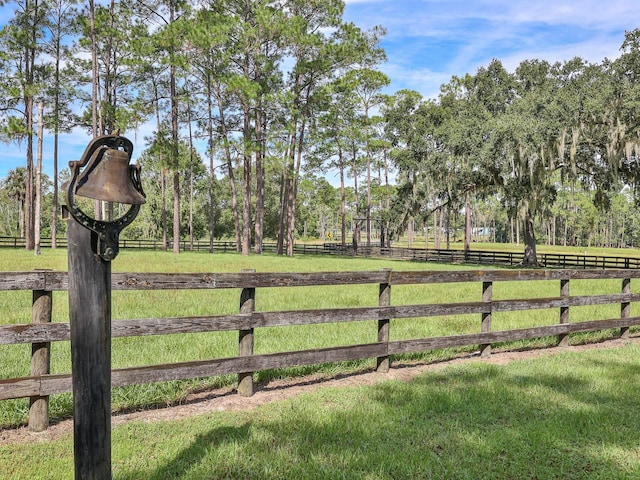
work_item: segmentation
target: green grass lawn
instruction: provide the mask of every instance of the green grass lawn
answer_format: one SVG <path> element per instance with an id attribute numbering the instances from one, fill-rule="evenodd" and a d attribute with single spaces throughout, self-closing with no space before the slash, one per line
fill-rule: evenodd
<path id="1" fill-rule="evenodd" d="M 156 423 L 133 422 L 113 428 L 113 479 L 127 480 L 210 479 L 392 479 L 444 478 L 459 479 L 640 479 L 640 451 L 637 438 L 640 422 L 637 415 L 638 386 L 640 382 L 640 346 L 634 342 L 623 347 L 559 353 L 502 365 L 471 361 L 425 373 L 408 382 L 387 381 L 371 386 L 327 388 L 243 412 L 214 412 L 185 420 Z M 73 439 L 68 435 L 53 441 L 0 445 L 0 479 L 73 479 Z"/>
<path id="2" fill-rule="evenodd" d="M 142 272 L 236 272 L 251 268 L 259 272 L 375 270 L 390 268 L 397 270 L 439 270 L 457 268 L 478 268 L 473 266 L 454 266 L 397 260 L 342 257 L 297 256 L 292 258 L 270 255 L 244 257 L 234 254 L 180 253 L 123 250 L 113 262 L 113 271 Z M 221 332 L 124 338 L 113 338 L 112 366 L 118 368 L 237 356 L 237 332 Z M 112 317 L 115 323 L 120 319 L 228 314 L 238 312 L 240 290 L 136 291 L 113 292 Z M 255 350 L 257 354 L 377 342 L 377 321 L 256 329 Z M 256 310 L 263 311 L 369 306 L 378 305 L 378 285 L 357 285 L 258 289 L 256 296 Z M 234 384 L 235 375 L 113 389 L 113 406 L 115 410 L 134 409 L 180 402 L 190 391 Z M 391 341 L 397 340 L 480 332 L 480 318 L 476 315 L 391 320 Z M 419 285 L 393 286 L 391 295 L 392 305 L 423 303 L 478 301 L 481 295 L 481 284 L 462 283 L 453 285 Z M 40 258 L 21 250 L 5 250 L 0 257 L 0 270 L 24 271 L 39 268 L 66 271 L 66 250 L 44 250 Z M 0 292 L 0 324 L 29 323 L 31 318 L 31 292 Z M 31 345 L 0 346 L 0 379 L 29 376 Z M 494 288 L 494 299 L 557 296 L 559 287 L 557 282 L 497 283 Z M 534 311 L 493 315 L 493 329 L 499 330 L 557 323 L 558 309 L 551 311 Z M 302 375 L 319 371 L 353 371 L 373 368 L 375 360 L 371 359 L 346 364 L 307 366 L 257 373 L 257 382 L 274 378 Z M 0 428 L 21 425 L 27 421 L 28 398 L 0 402 Z M 52 345 L 52 373 L 69 373 L 71 369 L 69 342 L 57 342 Z M 619 306 L 603 306 L 593 310 L 572 309 L 571 320 L 601 319 L 619 315 Z M 53 421 L 70 417 L 72 413 L 71 393 L 51 396 L 51 414 Z M 583 285 L 572 281 L 572 294 L 620 292 L 619 282 L 600 282 L 597 292 L 593 291 L 593 283 Z M 54 292 L 54 321 L 68 322 L 67 292 Z M 462 351 L 446 349 L 408 356 L 423 361 L 434 361 L 450 358 Z M 553 346 L 556 338 L 543 338 L 494 348 L 527 348 Z M 605 331 L 573 336 L 573 344 L 615 337 L 616 332 Z"/>

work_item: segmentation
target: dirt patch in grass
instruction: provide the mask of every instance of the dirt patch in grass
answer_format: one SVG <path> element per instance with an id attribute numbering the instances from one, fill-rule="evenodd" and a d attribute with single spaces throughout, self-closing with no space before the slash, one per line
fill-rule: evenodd
<path id="1" fill-rule="evenodd" d="M 273 381 L 256 385 L 254 396 L 242 397 L 237 394 L 235 388 L 231 387 L 189 394 L 181 404 L 161 408 L 122 413 L 115 413 L 112 417 L 112 425 L 117 426 L 131 421 L 156 422 L 186 418 L 216 411 L 242 411 L 251 410 L 265 404 L 293 397 L 327 387 L 373 385 L 379 382 L 390 380 L 408 381 L 424 372 L 437 370 L 456 364 L 475 362 L 502 365 L 515 361 L 555 355 L 562 352 L 581 351 L 617 347 L 630 344 L 640 344 L 640 335 L 625 339 L 608 340 L 604 342 L 564 347 L 514 351 L 495 352 L 488 358 L 481 358 L 478 353 L 464 355 L 454 359 L 435 363 L 404 362 L 394 363 L 388 374 L 369 371 L 338 376 L 316 375 L 299 378 Z M 0 430 L 0 444 L 32 442 L 47 442 L 73 433 L 73 419 L 66 419 L 50 426 L 48 430 L 37 433 L 29 431 L 27 427 Z"/>

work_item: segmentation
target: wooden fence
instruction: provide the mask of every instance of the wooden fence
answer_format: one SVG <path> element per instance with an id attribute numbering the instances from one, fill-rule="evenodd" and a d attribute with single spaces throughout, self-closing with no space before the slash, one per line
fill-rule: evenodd
<path id="1" fill-rule="evenodd" d="M 235 242 L 227 241 L 214 241 L 212 247 L 208 241 L 194 241 L 192 246 L 189 240 L 181 240 L 180 245 L 181 251 L 191 251 L 208 252 L 211 246 L 215 252 L 220 253 L 237 251 Z M 147 239 L 133 239 L 119 238 L 119 249 L 163 250 L 163 244 L 161 240 Z M 0 236 L 0 248 L 25 248 L 26 244 L 25 238 L 15 237 Z M 67 237 L 61 237 L 56 239 L 56 246 L 59 248 L 67 248 Z M 42 238 L 40 242 L 41 248 L 52 248 L 52 238 Z M 173 248 L 169 242 L 168 249 Z"/>
<path id="2" fill-rule="evenodd" d="M 238 374 L 238 394 L 251 395 L 253 391 L 253 373 L 262 370 L 371 358 L 376 358 L 378 371 L 389 370 L 391 355 L 465 346 L 479 346 L 482 356 L 490 355 L 492 343 L 552 336 L 557 336 L 560 345 L 565 344 L 570 333 L 620 328 L 621 335 L 628 335 L 629 327 L 640 324 L 640 317 L 630 315 L 631 303 L 640 300 L 640 295 L 631 293 L 631 279 L 640 277 L 640 270 L 558 270 L 378 271 L 294 273 L 258 273 L 254 272 L 173 274 L 135 273 L 113 273 L 112 289 L 124 290 L 241 289 L 238 314 L 200 317 L 131 319 L 112 322 L 112 336 L 117 337 L 222 331 L 238 331 L 238 357 L 120 369 L 112 372 L 112 386 L 119 386 L 233 374 Z M 63 272 L 36 271 L 20 273 L 0 273 L 0 291 L 31 290 L 34 294 L 32 323 L 0 325 L 0 346 L 10 344 L 32 344 L 33 357 L 30 377 L 0 379 L 0 400 L 27 397 L 31 399 L 29 426 L 36 431 L 47 427 L 48 396 L 71 391 L 71 374 L 49 374 L 49 342 L 69 340 L 69 323 L 51 323 L 52 291 L 67 290 L 67 274 Z M 377 323 L 378 336 L 371 343 L 327 348 L 253 355 L 254 328 L 369 320 Z M 283 288 L 369 284 L 379 292 L 378 306 L 291 311 L 255 311 L 256 289 L 279 287 Z M 438 337 L 390 341 L 391 319 L 454 315 L 478 314 L 478 332 Z M 392 286 L 416 284 L 454 284 L 469 282 L 478 285 L 478 300 L 470 302 L 420 303 L 409 305 L 391 305 Z M 558 282 L 558 295 L 550 298 L 525 298 L 493 300 L 492 291 L 495 282 L 526 282 L 531 281 Z M 502 331 L 492 331 L 492 313 L 529 310 L 552 308 L 554 324 Z M 570 307 L 619 303 L 621 316 L 609 319 L 569 322 Z M 621 281 L 620 293 L 597 294 L 595 287 L 588 296 L 570 296 L 570 282 L 574 280 L 593 282 L 606 279 Z M 451 300 L 455 300 L 455 285 L 451 285 Z"/>
<path id="3" fill-rule="evenodd" d="M 524 252 L 488 251 L 474 249 L 466 252 L 459 249 L 434 249 L 395 247 L 390 248 L 375 246 L 358 246 L 357 255 L 362 256 L 394 258 L 415 261 L 502 266 L 516 267 L 521 266 L 524 258 Z M 538 253 L 537 257 L 540 268 L 574 268 L 586 269 L 595 268 L 618 269 L 631 269 L 640 268 L 640 257 L 627 257 L 573 254 Z M 304 245 L 296 246 L 295 253 L 315 254 L 354 255 L 354 250 L 351 245 L 344 247 L 334 243 L 326 243 L 322 245 Z"/>
<path id="4" fill-rule="evenodd" d="M 524 252 L 488 251 L 474 249 L 467 252 L 457 249 L 429 249 L 419 248 L 367 246 L 361 245 L 355 251 L 351 244 L 344 246 L 335 242 L 320 244 L 309 244 L 297 243 L 294 247 L 294 255 L 331 255 L 377 257 L 429 262 L 503 266 L 517 267 L 522 265 Z M 573 268 L 588 269 L 593 268 L 616 269 L 633 269 L 640 268 L 640 257 L 627 257 L 571 254 L 537 253 L 539 266 L 543 268 Z M 182 240 L 180 244 L 181 251 L 187 251 L 224 253 L 237 251 L 235 242 L 227 241 L 215 241 L 212 245 L 207 241 L 195 240 L 192 244 L 187 240 Z M 147 239 L 120 239 L 119 249 L 163 250 L 162 241 Z M 25 248 L 24 238 L 0 236 L 0 248 Z M 277 253 L 277 243 L 263 243 L 263 253 Z M 52 243 L 50 238 L 42 238 L 41 248 L 50 248 Z M 56 245 L 61 248 L 67 248 L 67 238 L 59 238 Z"/>

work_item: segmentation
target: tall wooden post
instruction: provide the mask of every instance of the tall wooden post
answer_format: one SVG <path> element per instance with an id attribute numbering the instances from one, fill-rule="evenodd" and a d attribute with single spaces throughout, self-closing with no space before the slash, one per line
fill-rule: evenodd
<path id="1" fill-rule="evenodd" d="M 74 442 L 75 476 L 76 480 L 99 479 L 111 479 L 111 264 L 93 252 L 92 246 L 95 242 L 96 235 L 71 217 L 68 222 L 68 255 L 70 336 L 71 340 L 73 399 L 74 407 Z"/>

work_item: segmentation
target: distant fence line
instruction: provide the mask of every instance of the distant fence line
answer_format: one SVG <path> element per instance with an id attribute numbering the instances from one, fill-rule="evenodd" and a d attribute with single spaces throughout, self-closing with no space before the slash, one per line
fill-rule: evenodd
<path id="1" fill-rule="evenodd" d="M 474 250 L 467 251 L 452 249 L 434 249 L 393 247 L 389 248 L 376 246 L 358 246 L 357 255 L 379 257 L 396 258 L 417 261 L 425 261 L 430 262 L 487 265 L 517 267 L 522 265 L 524 258 L 524 252 L 510 252 Z M 589 269 L 593 268 L 614 269 L 633 269 L 640 268 L 640 257 L 627 257 L 569 254 L 537 253 L 538 266 L 545 268 L 570 268 Z M 332 244 L 318 245 L 323 250 L 323 254 L 332 253 L 346 255 L 353 255 L 354 249 L 350 245 L 344 248 L 340 245 Z M 310 249 L 313 245 L 297 247 L 304 253 L 312 253 Z"/>
<path id="2" fill-rule="evenodd" d="M 516 270 L 402 271 L 385 269 L 377 271 L 282 273 L 259 272 L 170 274 L 160 273 L 112 273 L 113 290 L 240 289 L 240 308 L 237 314 L 190 317 L 122 319 L 112 323 L 112 337 L 121 337 L 227 331 L 238 331 L 238 355 L 234 357 L 127 368 L 113 370 L 112 386 L 123 386 L 234 374 L 238 374 L 238 393 L 247 397 L 253 393 L 253 373 L 271 369 L 375 358 L 378 372 L 387 372 L 390 367 L 390 355 L 415 353 L 446 348 L 478 346 L 482 356 L 490 355 L 492 343 L 556 336 L 559 345 L 567 345 L 568 334 L 606 329 L 619 329 L 620 336 L 627 337 L 629 327 L 640 324 L 640 317 L 631 315 L 631 304 L 640 300 L 640 295 L 631 291 L 631 279 L 640 277 L 640 270 Z M 0 325 L 0 345 L 32 344 L 31 371 L 29 377 L 0 379 L 0 400 L 31 397 L 29 424 L 32 430 L 46 429 L 48 425 L 48 395 L 71 391 L 71 373 L 49 374 L 50 342 L 68 341 L 70 337 L 69 323 L 52 322 L 52 292 L 68 289 L 68 276 L 66 272 L 35 271 L 31 272 L 0 272 L 0 291 L 32 290 L 33 296 L 32 323 Z M 377 324 L 377 334 L 370 343 L 264 354 L 254 354 L 254 328 L 371 321 Z M 307 310 L 255 311 L 256 295 L 270 295 L 273 288 L 365 285 L 370 283 L 380 295 L 376 304 L 362 307 L 341 307 Z M 391 319 L 419 319 L 424 317 L 470 315 L 479 316 L 475 332 L 436 337 L 390 340 Z M 417 284 L 451 284 L 452 294 L 443 304 L 437 299 L 409 305 L 392 305 L 391 287 Z M 558 296 L 493 299 L 492 292 L 494 283 L 523 281 L 559 282 Z M 492 313 L 538 310 L 548 311 L 547 319 L 540 324 L 517 329 L 499 330 L 492 329 Z M 570 309 L 590 305 L 619 305 L 619 314 L 612 318 L 569 321 Z M 477 284 L 477 301 L 456 302 L 455 285 L 464 282 Z M 594 282 L 589 295 L 571 295 L 569 285 L 575 280 Z M 621 280 L 620 293 L 598 292 L 598 280 Z"/>
<path id="3" fill-rule="evenodd" d="M 294 254 L 355 256 L 391 258 L 415 261 L 502 266 L 516 267 L 521 266 L 524 258 L 524 252 L 515 252 L 480 250 L 434 249 L 399 247 L 382 247 L 374 244 L 370 246 L 360 245 L 356 250 L 351 244 L 343 246 L 337 243 L 311 244 L 298 243 L 294 247 Z M 629 257 L 551 253 L 537 253 L 538 265 L 543 268 L 571 268 L 588 269 L 592 268 L 615 269 L 640 269 L 640 257 Z M 124 239 L 120 238 L 120 249 L 163 250 L 162 241 L 145 239 Z M 209 252 L 211 247 L 210 242 L 198 240 L 192 243 L 188 240 L 181 240 L 180 245 L 181 251 Z M 25 248 L 25 239 L 19 237 L 0 237 L 0 248 Z M 233 252 L 237 250 L 234 241 L 213 241 L 213 253 Z M 277 253 L 277 243 L 263 243 L 262 248 L 264 253 Z M 41 248 L 50 248 L 52 244 L 50 237 L 40 241 Z M 56 245 L 61 248 L 67 248 L 67 238 L 59 238 Z"/>
<path id="4" fill-rule="evenodd" d="M 129 239 L 119 238 L 119 249 L 163 250 L 163 243 L 161 240 L 145 239 Z M 26 244 L 25 238 L 0 236 L 0 248 L 25 248 Z M 215 252 L 228 252 L 237 250 L 235 242 L 225 241 L 215 241 L 213 247 Z M 193 246 L 193 251 L 209 251 L 210 246 L 209 241 L 194 241 Z M 42 238 L 40 241 L 40 247 L 45 248 L 52 248 L 52 238 Z M 181 240 L 179 248 L 183 251 L 187 251 L 191 250 L 190 240 Z M 60 248 L 67 248 L 67 237 L 61 237 L 56 239 L 56 245 Z M 168 248 L 172 249 L 172 245 L 169 241 Z"/>

